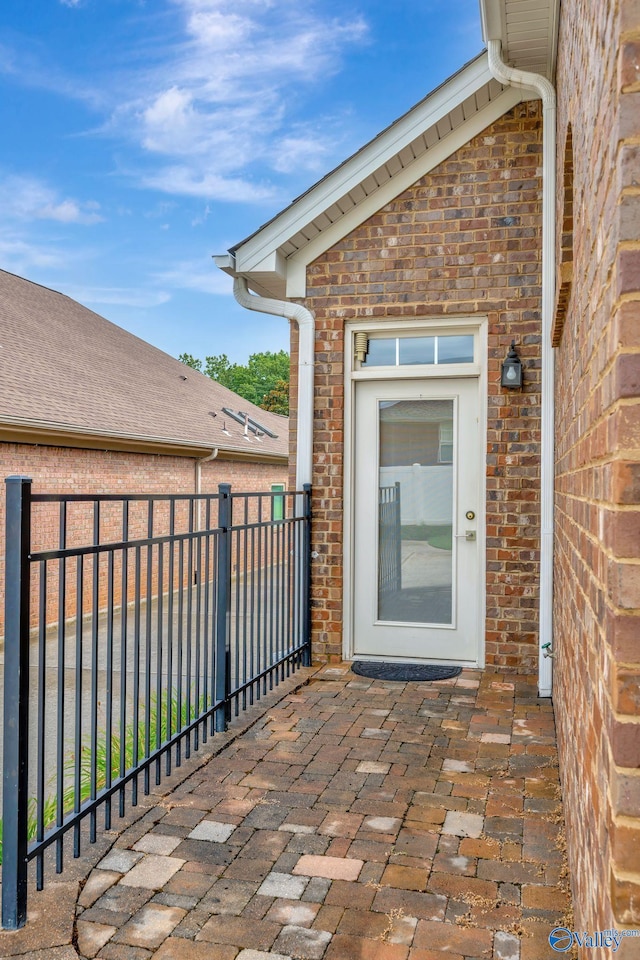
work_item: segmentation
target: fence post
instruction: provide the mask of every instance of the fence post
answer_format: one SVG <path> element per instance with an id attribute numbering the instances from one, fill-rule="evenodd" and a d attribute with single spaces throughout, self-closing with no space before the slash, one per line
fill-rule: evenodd
<path id="1" fill-rule="evenodd" d="M 304 491 L 303 502 L 303 518 L 302 582 L 303 596 L 302 595 L 304 641 L 302 659 L 302 666 L 311 666 L 311 484 L 307 483 L 302 486 Z"/>
<path id="2" fill-rule="evenodd" d="M 25 925 L 27 909 L 27 819 L 28 797 L 28 735 L 30 580 L 29 571 L 31 478 L 22 476 L 6 477 L 5 656 L 4 703 L 3 808 L 2 909 L 2 928 L 15 930 Z"/>
<path id="3" fill-rule="evenodd" d="M 231 540 L 230 528 L 232 519 L 231 514 L 231 485 L 222 483 L 218 485 L 219 501 L 218 528 L 218 557 L 216 593 L 217 597 L 216 612 L 215 689 L 215 699 L 220 705 L 215 712 L 215 731 L 220 732 L 226 731 L 229 714 L 230 670 L 229 629 L 229 610 L 231 575 Z"/>
<path id="4" fill-rule="evenodd" d="M 395 541 L 395 549 L 396 553 L 395 560 L 395 591 L 398 592 L 402 590 L 402 540 L 401 517 L 401 485 L 399 481 L 395 481 L 395 503 L 394 507 L 395 511 L 394 525 Z"/>

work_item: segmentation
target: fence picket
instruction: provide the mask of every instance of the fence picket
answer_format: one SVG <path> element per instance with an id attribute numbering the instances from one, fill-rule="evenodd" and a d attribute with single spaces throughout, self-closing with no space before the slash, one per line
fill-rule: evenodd
<path id="1" fill-rule="evenodd" d="M 151 766 L 155 766 L 156 782 L 171 771 L 172 750 L 177 764 L 208 739 L 206 735 L 225 730 L 232 716 L 249 705 L 298 666 L 310 664 L 310 487 L 293 492 L 237 493 L 223 483 L 215 494 L 139 495 L 32 494 L 30 477 L 11 477 L 6 479 L 6 531 L 2 920 L 4 929 L 18 929 L 26 922 L 28 862 L 36 861 L 38 886 L 44 881 L 44 852 L 55 843 L 57 871 L 63 868 L 64 836 L 73 833 L 73 856 L 80 856 L 81 824 L 88 819 L 90 843 L 97 839 L 99 809 L 109 830 L 114 815 L 124 816 L 126 795 L 135 807 L 140 774 L 147 793 Z M 29 718 L 30 634 L 38 643 L 35 717 Z M 44 544 L 49 509 L 56 512 L 55 539 Z M 35 807 L 29 798 L 30 774 L 36 781 Z M 30 771 L 29 729 L 36 734 L 30 750 L 37 763 Z M 205 524 L 201 524 L 201 501 L 205 502 Z M 56 681 L 46 687 L 47 670 Z M 283 506 L 274 512 L 274 496 Z"/>

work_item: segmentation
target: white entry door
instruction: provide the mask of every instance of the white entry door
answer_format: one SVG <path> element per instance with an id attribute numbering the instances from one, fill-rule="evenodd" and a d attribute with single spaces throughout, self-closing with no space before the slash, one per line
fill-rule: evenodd
<path id="1" fill-rule="evenodd" d="M 478 379 L 363 381 L 356 383 L 354 494 L 354 656 L 405 660 L 479 663 L 482 631 L 479 619 L 479 573 L 478 526 L 480 449 Z"/>

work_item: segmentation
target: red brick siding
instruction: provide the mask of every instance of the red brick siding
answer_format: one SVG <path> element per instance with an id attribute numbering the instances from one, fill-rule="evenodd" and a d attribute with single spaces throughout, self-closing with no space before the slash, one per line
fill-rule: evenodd
<path id="1" fill-rule="evenodd" d="M 525 672 L 536 668 L 539 543 L 540 325 L 541 110 L 538 101 L 515 108 L 328 251 L 308 268 L 306 302 L 316 315 L 314 475 L 314 548 L 320 556 L 314 563 L 313 638 L 315 659 L 338 660 L 342 653 L 342 604 L 344 387 L 343 378 L 345 323 L 353 319 L 489 316 L 488 378 L 489 404 L 487 459 L 487 663 Z M 524 392 L 506 394 L 499 386 L 500 363 L 514 337 L 527 371 Z M 294 329 L 291 355 L 295 356 L 296 338 Z"/>
<path id="2" fill-rule="evenodd" d="M 555 680 L 554 690 L 577 929 L 592 929 L 640 923 L 640 545 L 640 4 L 635 0 L 607 3 L 562 0 L 557 81 L 559 158 L 570 123 L 573 143 L 573 283 L 557 357 L 556 444 Z M 600 960 L 611 951 L 591 951 Z M 558 212 L 565 201 L 559 190 Z"/>
<path id="3" fill-rule="evenodd" d="M 1 445 L 0 464 L 3 477 L 20 474 L 33 477 L 32 493 L 114 493 L 171 494 L 195 492 L 195 459 L 183 457 L 38 446 L 24 444 L 6 443 Z M 216 493 L 219 483 L 230 483 L 234 492 L 269 491 L 272 483 L 287 483 L 287 465 L 217 460 L 201 465 L 201 493 Z M 32 543 L 34 551 L 58 547 L 59 518 L 58 505 L 33 504 Z M 69 505 L 67 546 L 93 543 L 93 503 Z M 122 504 L 103 504 L 101 510 L 100 535 L 103 540 L 120 540 L 122 527 Z M 133 503 L 130 509 L 129 538 L 147 536 L 147 505 Z M 54 622 L 57 616 L 57 564 L 51 564 L 48 573 L 48 599 L 47 621 Z M 154 511 L 154 530 L 157 535 L 168 531 L 168 506 L 161 502 Z M 67 616 L 76 611 L 75 568 L 67 574 Z M 0 552 L 0 635 L 4 629 L 4 546 Z M 84 610 L 91 609 L 91 561 L 85 569 Z M 176 510 L 176 529 L 187 529 L 188 518 L 186 505 L 177 505 Z M 3 489 L 0 501 L 0 543 L 4 544 L 5 495 Z M 37 575 L 32 588 L 32 621 L 37 622 Z M 120 568 L 118 559 L 115 567 L 116 603 L 120 602 Z M 106 601 L 106 575 L 101 578 L 100 603 L 102 608 Z M 141 579 L 146 584 L 146 553 L 143 549 Z M 236 501 L 237 520 L 242 521 L 244 506 Z M 133 573 L 131 569 L 129 589 L 133 591 Z M 158 587 L 154 575 L 153 590 Z"/>

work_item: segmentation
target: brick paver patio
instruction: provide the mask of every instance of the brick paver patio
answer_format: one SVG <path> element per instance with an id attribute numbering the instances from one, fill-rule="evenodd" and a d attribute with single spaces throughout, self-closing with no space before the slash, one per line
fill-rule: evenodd
<path id="1" fill-rule="evenodd" d="M 76 948 L 81 957 L 109 960 L 316 960 L 542 960 L 556 955 L 547 942 L 550 929 L 567 920 L 568 898 L 553 714 L 550 702 L 536 700 L 535 679 L 468 670 L 454 680 L 431 683 L 393 683 L 356 678 L 346 665 L 326 667 L 305 686 L 273 705 L 251 729 L 193 774 L 123 834 L 90 875 L 77 905 Z"/>

